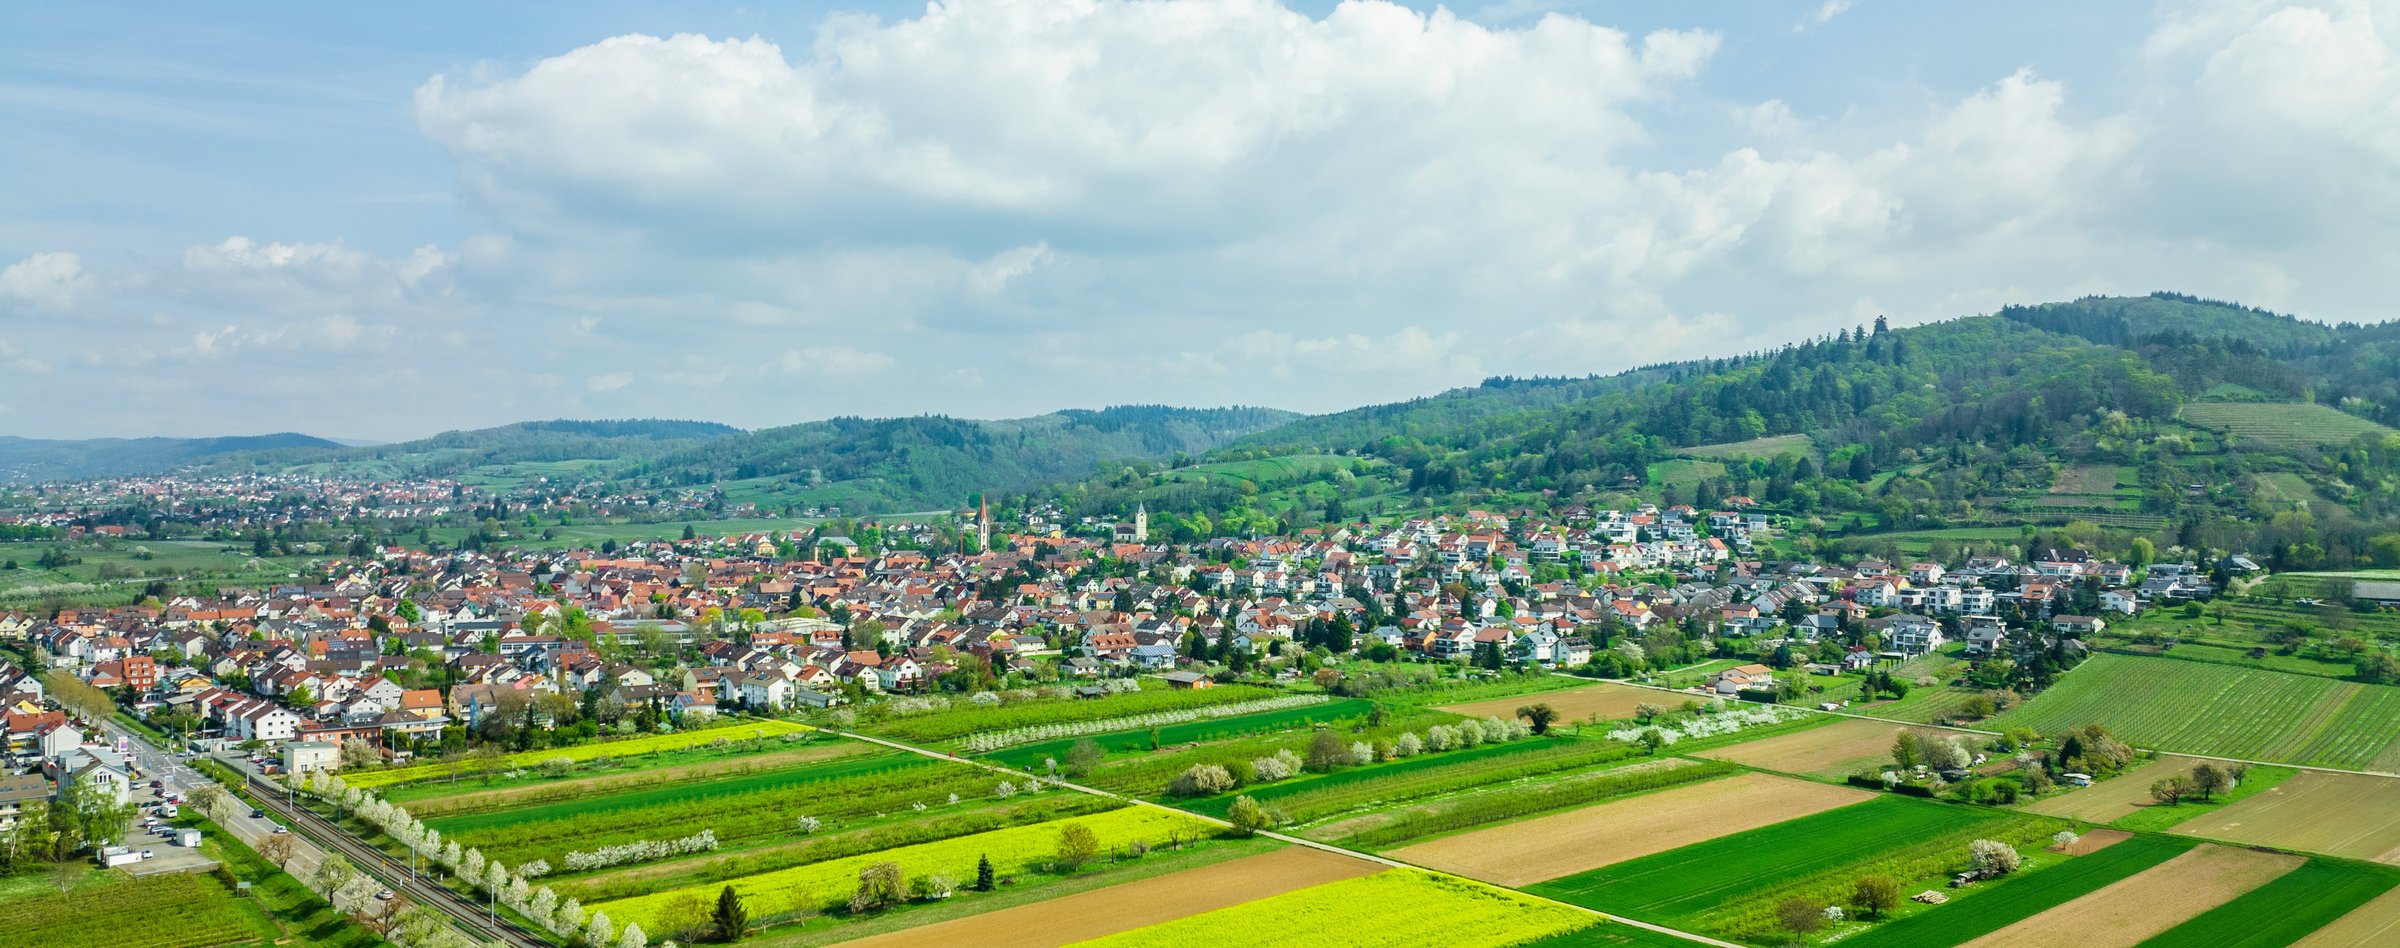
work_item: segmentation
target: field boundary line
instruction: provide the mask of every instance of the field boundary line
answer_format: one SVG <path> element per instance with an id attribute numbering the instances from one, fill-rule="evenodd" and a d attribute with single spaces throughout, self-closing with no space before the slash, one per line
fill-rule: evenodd
<path id="1" fill-rule="evenodd" d="M 1502 886 L 1510 891 L 1571 908 L 1608 921 L 1642 929 L 1715 948 L 1746 948 L 1741 945 L 1636 919 L 1628 918 Z M 1444 875 L 1457 875 L 1375 854 L 1352 850 L 1331 844 L 1262 829 L 1256 835 L 1286 843 L 1361 860 L 1391 868 L 1408 869 Z M 936 759 L 966 764 L 1015 778 L 1029 776 L 1014 769 L 959 755 L 873 736 L 825 728 L 826 732 Z M 1143 799 L 1057 779 L 1048 779 L 1054 786 L 1094 796 L 1158 810 L 1229 829 L 1233 825 L 1228 821 Z"/>

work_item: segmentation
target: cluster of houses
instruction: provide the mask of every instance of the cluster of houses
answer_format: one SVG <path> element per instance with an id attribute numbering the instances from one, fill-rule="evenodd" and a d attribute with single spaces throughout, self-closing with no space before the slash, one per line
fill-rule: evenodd
<path id="1" fill-rule="evenodd" d="M 929 689 L 971 662 L 1073 678 L 1188 669 L 1191 636 L 1264 655 L 1304 646 L 1310 626 L 1339 621 L 1356 630 L 1355 642 L 1445 662 L 1496 652 L 1512 661 L 1558 667 L 1585 665 L 1610 634 L 1646 632 L 1663 624 L 1758 644 L 1844 642 L 1843 658 L 1818 670 L 1847 671 L 1964 641 L 1969 652 L 1988 655 L 2026 638 L 2089 637 L 2107 623 L 2062 607 L 2099 585 L 2098 613 L 2130 616 L 2152 601 L 2208 594 L 2208 574 L 2186 563 L 2136 569 L 2064 549 L 2022 564 L 1987 555 L 1956 564 L 1863 562 L 1850 566 L 1759 560 L 1756 543 L 1775 528 L 1742 497 L 1716 512 L 1647 506 L 1625 511 L 1571 508 L 1539 521 L 1487 512 L 1301 531 L 1292 536 L 1169 544 L 1149 538 L 1145 511 L 1130 519 L 993 535 L 988 512 L 972 512 L 984 552 L 868 551 L 778 533 L 635 543 L 613 551 L 433 552 L 394 545 L 332 563 L 309 581 L 127 606 L 0 617 L 0 636 L 38 649 L 91 685 L 131 695 L 139 708 L 188 712 L 209 737 L 265 744 L 419 746 L 553 698 L 704 716 L 729 708 L 787 710 Z M 1738 692 L 1772 679 L 1764 670 L 1719 682 Z"/>

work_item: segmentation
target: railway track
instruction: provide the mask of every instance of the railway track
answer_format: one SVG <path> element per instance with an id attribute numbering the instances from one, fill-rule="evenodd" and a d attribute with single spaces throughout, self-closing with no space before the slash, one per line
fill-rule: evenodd
<path id="1" fill-rule="evenodd" d="M 420 874 L 412 883 L 407 864 L 361 841 L 317 813 L 287 800 L 284 789 L 245 771 L 244 777 L 260 806 L 284 819 L 294 831 L 302 832 L 320 846 L 339 853 L 360 869 L 395 891 L 407 893 L 414 900 L 449 915 L 461 928 L 479 939 L 495 939 L 514 948 L 556 948 L 552 942 L 504 919 L 496 920 L 489 909 Z"/>

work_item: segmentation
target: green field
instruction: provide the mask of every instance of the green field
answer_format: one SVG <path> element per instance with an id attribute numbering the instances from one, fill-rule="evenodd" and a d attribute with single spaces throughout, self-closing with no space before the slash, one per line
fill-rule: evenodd
<path id="1" fill-rule="evenodd" d="M 1161 727 L 1092 735 L 1088 738 L 1108 753 L 1147 752 L 1157 747 L 1221 740 L 1245 735 L 1269 733 L 1366 715 L 1373 709 L 1373 702 L 1359 699 L 1350 699 L 1219 719 L 1208 719 Z M 1063 739 L 1019 746 L 983 755 L 985 760 L 1021 769 L 1041 770 L 1046 760 L 1063 760 L 1079 739 Z"/>
<path id="2" fill-rule="evenodd" d="M 2172 806 L 2151 805 L 2142 807 L 2127 815 L 2111 821 L 2109 825 L 2115 828 L 2138 831 L 2167 831 L 2180 824 L 2241 801 L 2271 788 L 2300 773 L 2298 769 L 2271 765 L 2250 766 L 2235 788 L 2204 801 L 2188 798 Z"/>
<path id="3" fill-rule="evenodd" d="M 325 557 L 291 556 L 253 557 L 249 545 L 197 540 L 110 540 L 104 546 L 83 540 L 71 543 L 46 541 L 0 543 L 0 559 L 17 561 L 17 570 L 0 570 L 0 600 L 55 597 L 68 602 L 132 601 L 149 582 L 165 581 L 204 586 L 219 582 L 255 584 L 309 572 L 311 562 Z M 80 561 L 52 569 L 39 568 L 35 563 L 54 545 Z"/>
<path id="4" fill-rule="evenodd" d="M 1608 743 L 1554 739 L 1518 741 L 1423 755 L 1409 759 L 1303 777 L 1182 804 L 1188 810 L 1223 817 L 1234 798 L 1245 795 L 1283 810 L 1304 823 L 1336 812 L 1349 805 L 1366 803 L 1389 804 L 1471 786 L 1481 786 L 1539 773 L 1550 773 L 1624 759 L 1636 753 L 1632 748 Z"/>
<path id="5" fill-rule="evenodd" d="M 509 826 L 705 802 L 766 792 L 779 792 L 855 776 L 905 771 L 924 771 L 919 779 L 929 778 L 943 763 L 911 754 L 889 751 L 741 776 L 675 784 L 601 796 L 509 808 L 477 814 L 426 820 L 427 824 L 449 836 Z"/>
<path id="6" fill-rule="evenodd" d="M 2317 404 L 2215 402 L 2186 404 L 2182 410 L 2182 417 L 2193 424 L 2274 447 L 2287 449 L 2345 445 L 2364 433 L 2390 433 L 2393 429 Z"/>
<path id="7" fill-rule="evenodd" d="M 67 892 L 15 897 L 0 903 L 0 944 L 57 948 L 196 948 L 270 943 L 281 934 L 256 905 L 241 900 L 215 877 L 203 874 L 164 874 Z"/>
<path id="8" fill-rule="evenodd" d="M 1572 908 L 1460 878 L 1407 869 L 1394 869 L 1368 876 L 1307 888 L 1078 944 L 1092 948 L 1173 948 L 1198 944 L 1271 945 L 1417 946 L 1436 942 L 1457 948 L 1506 948 L 1584 928 L 1599 920 Z"/>
<path id="9" fill-rule="evenodd" d="M 2170 859 L 2194 846 L 2194 842 L 2163 837 L 2137 836 L 2088 855 L 2068 859 L 2048 868 L 2027 872 L 1969 888 L 1948 904 L 1909 910 L 1913 913 L 1841 940 L 1849 948 L 1911 948 L 1915 946 L 1960 944 L 1996 931 Z"/>
<path id="10" fill-rule="evenodd" d="M 1527 891 L 1608 912 L 1661 922 L 1697 916 L 1715 906 L 1749 895 L 1776 881 L 1797 878 L 1888 852 L 1897 840 L 1920 839 L 1947 834 L 1988 820 L 1991 814 L 1981 810 L 1893 796 L 1881 796 L 1868 801 L 1530 886 Z"/>
<path id="11" fill-rule="evenodd" d="M 2142 948 L 2275 948 L 2291 944 L 2400 884 L 2400 868 L 2314 858 L 2300 867 L 2142 943 Z"/>
<path id="12" fill-rule="evenodd" d="M 561 758 L 574 762 L 645 755 L 711 745 L 721 740 L 736 741 L 804 734 L 816 730 L 808 726 L 784 721 L 740 719 L 730 720 L 717 727 L 513 753 L 501 757 L 496 762 L 499 768 L 535 767 L 549 760 Z M 455 758 L 383 770 L 372 770 L 343 774 L 351 787 L 371 788 L 458 775 L 470 765 L 464 758 Z"/>
<path id="13" fill-rule="evenodd" d="M 1652 463 L 1648 469 L 1648 482 L 1655 484 L 1688 487 L 1705 480 L 1723 477 L 1726 469 L 1721 462 L 1686 459 L 1672 459 Z"/>
<path id="14" fill-rule="evenodd" d="M 1813 439 L 1808 434 L 1789 434 L 1757 438 L 1743 441 L 1694 446 L 1676 449 L 1678 453 L 1704 458 L 1726 460 L 1757 458 L 1773 458 L 1780 455 L 1791 454 L 1806 457 L 1815 454 Z"/>
<path id="15" fill-rule="evenodd" d="M 2023 705 L 1992 720 L 1991 727 L 2030 727 L 2050 734 L 2088 723 L 2101 723 L 2135 746 L 2205 755 L 2351 769 L 2400 770 L 2400 731 L 2390 723 L 2400 719 L 2400 687 L 2369 685 L 2280 672 L 2166 658 L 2099 654 Z"/>
<path id="16" fill-rule="evenodd" d="M 1257 686 L 1229 685 L 1197 690 L 1172 690 L 1160 682 L 1148 681 L 1142 691 L 1113 694 L 1098 699 L 1058 698 L 1031 700 L 995 706 L 981 706 L 960 700 L 943 709 L 860 722 L 859 731 L 905 742 L 934 743 L 981 733 L 1200 709 L 1212 706 L 1280 697 L 1278 692 Z"/>

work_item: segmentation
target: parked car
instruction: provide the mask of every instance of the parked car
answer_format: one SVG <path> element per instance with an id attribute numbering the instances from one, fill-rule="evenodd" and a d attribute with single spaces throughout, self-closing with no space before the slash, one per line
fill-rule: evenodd
<path id="1" fill-rule="evenodd" d="M 141 850 L 141 858 L 146 859 L 154 858 L 154 851 L 147 849 Z"/>

